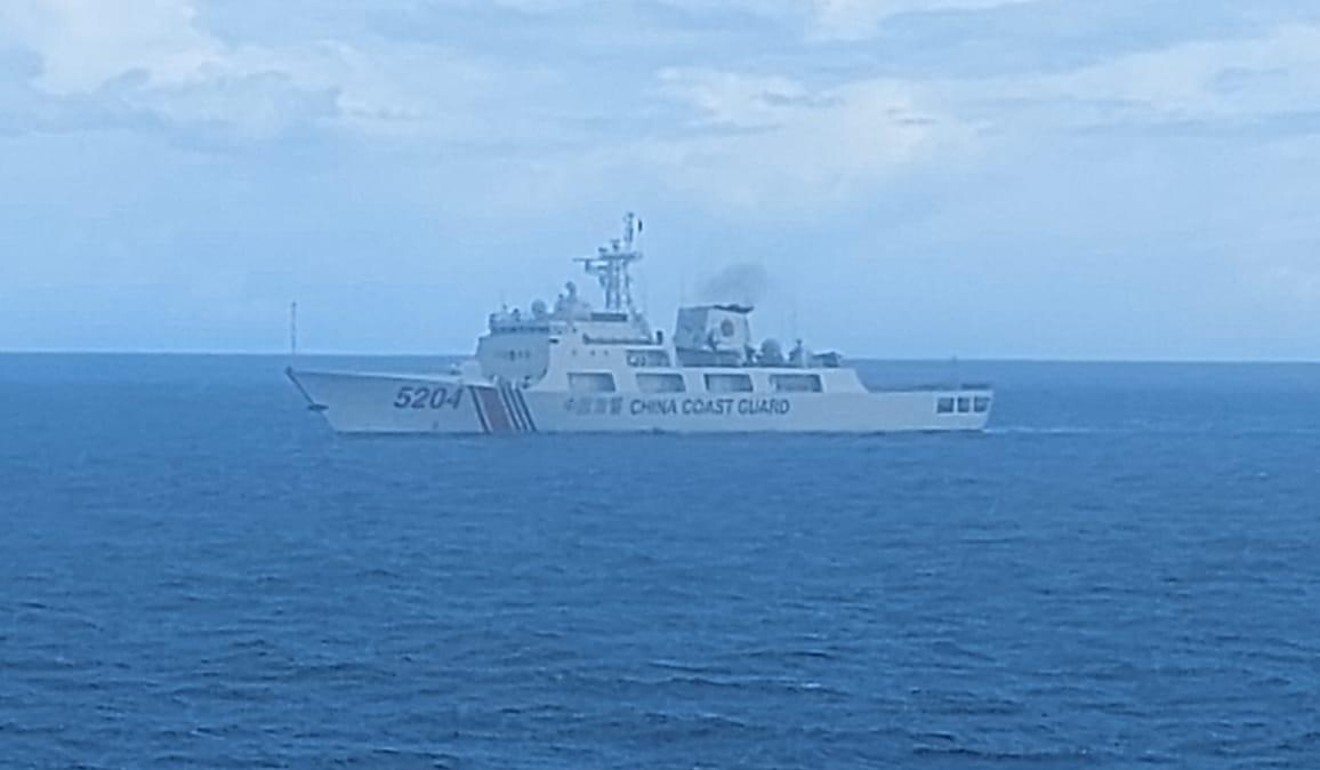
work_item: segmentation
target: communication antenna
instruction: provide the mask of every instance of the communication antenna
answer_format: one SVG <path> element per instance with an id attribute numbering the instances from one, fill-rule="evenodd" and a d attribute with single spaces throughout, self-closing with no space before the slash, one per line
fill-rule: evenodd
<path id="1" fill-rule="evenodd" d="M 290 304 L 289 326 L 290 346 L 290 358 L 296 358 L 298 353 L 298 303 L 295 301 Z"/>
<path id="2" fill-rule="evenodd" d="M 629 265 L 642 259 L 642 253 L 635 248 L 635 240 L 642 230 L 642 221 L 631 211 L 623 217 L 624 230 L 622 238 L 611 239 L 608 246 L 600 247 L 594 257 L 580 258 L 586 272 L 596 277 L 605 295 L 605 306 L 607 310 L 635 312 L 635 307 L 632 295 L 632 279 L 628 271 Z"/>
<path id="3" fill-rule="evenodd" d="M 798 306 L 798 297 L 795 289 L 791 295 L 791 303 L 790 326 L 791 336 L 795 339 L 799 339 Z"/>

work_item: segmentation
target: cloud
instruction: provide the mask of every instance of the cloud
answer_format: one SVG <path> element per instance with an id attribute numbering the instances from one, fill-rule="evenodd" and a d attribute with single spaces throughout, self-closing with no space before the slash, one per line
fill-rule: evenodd
<path id="1" fill-rule="evenodd" d="M 875 35 L 884 21 L 897 15 L 957 11 L 984 11 L 1006 6 L 1037 2 L 1041 0 L 811 0 L 812 12 L 812 34 L 816 39 L 842 41 L 867 39 Z"/>
<path id="2" fill-rule="evenodd" d="M 1048 135 L 1102 131 L 1130 132 L 1160 129 L 1197 133 L 1238 132 L 1265 139 L 1280 133 L 1313 133 L 1320 121 L 1320 25 L 1295 23 L 1276 26 L 1251 36 L 1230 39 L 1187 41 L 1145 51 L 1110 56 L 1098 62 L 1061 71 L 1019 73 L 1011 76 L 887 79 L 941 117 L 941 124 L 966 126 L 980 144 L 1030 145 Z"/>
<path id="3" fill-rule="evenodd" d="M 271 10 L 223 8 L 230 16 L 213 17 L 204 0 L 13 0 L 0 7 L 0 50 L 20 51 L 36 62 L 35 73 L 0 65 L 0 96 L 26 113 L 25 119 L 5 121 L 38 130 L 65 130 L 129 124 L 171 129 L 180 142 L 205 137 L 242 141 L 274 140 L 305 129 L 322 130 L 367 141 L 411 140 L 492 147 L 523 142 L 536 146 L 561 141 L 589 94 L 567 88 L 553 68 L 455 50 L 432 41 L 380 39 L 362 28 L 364 20 L 337 19 L 340 29 L 313 36 L 307 29 L 292 35 L 220 37 L 203 26 L 203 19 L 248 29 L 270 23 Z"/>
<path id="4" fill-rule="evenodd" d="M 1320 100 L 1320 26 L 1287 25 L 1251 39 L 1193 42 L 1126 56 L 1063 75 L 1042 79 L 1034 88 L 1035 96 L 1069 103 L 1079 101 L 1106 106 L 1107 119 L 1113 122 L 1161 122 L 1253 120 L 1311 110 Z"/>
<path id="5" fill-rule="evenodd" d="M 667 69 L 659 73 L 660 94 L 680 106 L 681 127 L 644 145 L 642 156 L 667 184 L 719 207 L 774 216 L 843 205 L 863 199 L 880 185 L 915 174 L 946 173 L 991 156 L 1007 160 L 1030 149 L 1051 134 L 1100 131 L 1145 131 L 1162 126 L 1180 131 L 1248 131 L 1263 139 L 1282 132 L 1314 133 L 1320 119 L 1320 29 L 1317 25 L 1284 24 L 1250 37 L 1178 43 L 1056 73 L 1029 73 L 1012 76 L 953 78 L 864 77 L 825 85 L 778 75 L 702 69 Z M 896 12 L 897 7 L 971 7 L 974 1 L 942 3 L 867 5 L 870 12 Z"/>
<path id="6" fill-rule="evenodd" d="M 207 67 L 223 66 L 226 53 L 216 41 L 198 30 L 194 23 L 195 10 L 188 0 L 123 0 L 111 4 L 94 0 L 8 0 L 0 11 L 0 28 L 7 29 L 7 42 L 37 51 L 43 66 L 36 83 L 45 92 L 62 95 L 92 92 L 110 81 L 132 72 L 141 72 L 153 84 L 175 84 L 196 78 Z"/>
<path id="7" fill-rule="evenodd" d="M 786 78 L 742 75 L 725 72 L 674 70 L 661 74 L 662 92 L 690 108 L 689 134 L 656 141 L 648 147 L 649 158 L 666 180 L 728 207 L 753 209 L 767 206 L 779 213 L 801 206 L 804 201 L 826 204 L 842 202 L 886 178 L 924 163 L 943 162 L 974 149 L 975 129 L 942 110 L 932 95 L 916 83 L 874 78 L 826 88 L 811 88 Z"/>
<path id="8" fill-rule="evenodd" d="M 100 125 L 168 128 L 180 142 L 262 141 L 313 129 L 362 146 L 403 143 L 463 154 L 462 164 L 488 183 L 527 164 L 543 167 L 554 188 L 640 170 L 669 190 L 729 211 L 761 210 L 772 216 L 851 204 L 884 184 L 1027 145 L 1046 132 L 1164 125 L 1241 123 L 1294 116 L 1320 100 L 1320 27 L 1284 25 L 1256 38 L 1182 43 L 1059 72 L 959 78 L 797 68 L 812 50 L 874 33 L 885 20 L 903 14 L 988 10 L 1034 0 L 724 0 L 718 8 L 784 20 L 795 14 L 811 28 L 801 50 L 781 62 L 744 51 L 732 66 L 668 66 L 656 51 L 608 71 L 571 61 L 539 62 L 488 48 L 461 50 L 434 41 L 372 37 L 365 4 L 339 10 L 338 29 L 263 36 L 220 36 L 203 23 L 251 30 L 270 14 L 226 8 L 223 18 L 201 0 L 123 0 L 113 6 L 94 0 L 13 0 L 0 8 L 0 44 L 21 55 L 0 60 L 0 97 L 10 108 L 0 130 L 68 130 Z M 500 7 L 517 15 L 495 20 L 544 30 L 546 15 L 567 14 L 577 20 L 593 6 L 583 0 L 500 0 Z M 711 7 L 693 0 L 654 0 L 649 4 L 690 11 Z M 449 0 L 440 20 L 481 4 Z M 385 4 L 395 18 L 411 18 L 408 3 Z"/>
<path id="9" fill-rule="evenodd" d="M 26 83 L 28 101 L 42 105 L 34 111 L 46 117 L 33 123 L 35 128 L 55 130 L 95 125 L 189 125 L 204 132 L 218 130 L 243 138 L 271 138 L 302 122 L 334 111 L 333 87 L 267 49 L 230 47 L 198 27 L 196 5 L 188 0 L 121 0 L 112 4 L 93 0 L 9 0 L 0 11 L 5 45 L 32 53 L 39 66 Z"/>
<path id="10" fill-rule="evenodd" d="M 1291 0 L 1206 0 L 1191 17 L 1182 3 L 1129 0 L 626 0 L 288 0 L 279 4 L 210 0 L 0 0 L 0 158 L 6 286 L 30 302 L 0 327 L 36 329 L 94 306 L 99 325 L 121 324 L 106 345 L 138 346 L 185 317 L 195 326 L 177 344 L 196 345 L 205 326 L 255 347 L 281 326 L 286 298 L 350 313 L 330 333 L 365 346 L 431 346 L 435 339 L 380 320 L 406 310 L 426 329 L 462 330 L 503 292 L 535 292 L 561 278 L 558 259 L 592 242 L 594 224 L 631 205 L 645 213 L 656 259 L 652 297 L 666 306 L 687 288 L 665 276 L 701 274 L 714 254 L 751 255 L 779 278 L 766 314 L 786 287 L 817 309 L 809 323 L 848 348 L 880 352 L 1176 352 L 1196 338 L 1213 350 L 1202 321 L 1252 325 L 1273 302 L 1315 320 L 1314 227 L 1320 103 L 1320 13 Z M 270 310 L 270 320 L 226 322 L 244 304 Z M 86 344 L 85 322 L 70 320 L 64 345 Z M 1312 323 L 1296 322 L 1298 349 L 1314 350 Z M 1260 337 L 1288 332 L 1279 322 L 1259 321 Z M 858 328 L 857 312 L 876 315 L 877 323 Z M 1251 313 L 1236 294 L 1255 292 Z M 466 331 L 444 341 L 466 346 Z"/>

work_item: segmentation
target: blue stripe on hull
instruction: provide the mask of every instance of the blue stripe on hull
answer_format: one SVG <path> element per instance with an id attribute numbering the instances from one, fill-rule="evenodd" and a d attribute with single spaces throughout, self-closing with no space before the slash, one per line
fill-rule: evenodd
<path id="1" fill-rule="evenodd" d="M 518 401 L 523 413 L 526 422 L 531 432 L 537 432 L 537 428 L 528 404 L 525 398 L 525 393 L 521 390 L 517 390 L 515 393 Z"/>
<path id="2" fill-rule="evenodd" d="M 493 432 L 491 420 L 487 414 L 485 402 L 482 390 L 474 386 L 468 386 L 469 394 L 474 404 L 477 415 L 482 428 L 485 433 L 489 434 Z"/>
<path id="3" fill-rule="evenodd" d="M 522 390 L 505 383 L 497 387 L 500 399 L 507 412 L 515 430 L 519 432 L 531 433 L 537 431 L 534 421 Z"/>
<path id="4" fill-rule="evenodd" d="M 517 406 L 512 388 L 507 385 L 501 385 L 498 390 L 501 401 L 509 414 L 511 421 L 516 432 L 527 432 L 527 427 L 524 422 L 522 414 Z"/>

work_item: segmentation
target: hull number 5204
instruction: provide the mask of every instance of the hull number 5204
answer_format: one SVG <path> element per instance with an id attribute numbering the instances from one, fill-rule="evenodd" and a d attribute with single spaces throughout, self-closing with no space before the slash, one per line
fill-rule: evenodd
<path id="1" fill-rule="evenodd" d="M 441 386 L 430 387 L 426 386 L 404 386 L 399 389 L 392 405 L 397 409 L 435 409 L 448 408 L 457 409 L 461 402 L 463 388 L 457 387 L 451 389 Z"/>

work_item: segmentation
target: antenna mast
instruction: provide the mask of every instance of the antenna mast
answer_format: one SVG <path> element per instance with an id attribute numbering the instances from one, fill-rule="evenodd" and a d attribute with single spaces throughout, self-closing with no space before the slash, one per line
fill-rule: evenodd
<path id="1" fill-rule="evenodd" d="M 580 258 L 586 272 L 596 277 L 605 295 L 606 310 L 634 312 L 635 308 L 632 292 L 632 279 L 628 271 L 629 265 L 642 259 L 642 253 L 635 248 L 636 237 L 642 232 L 642 221 L 629 211 L 623 218 L 624 230 L 622 238 L 611 239 L 608 246 L 599 247 L 596 257 Z"/>
<path id="2" fill-rule="evenodd" d="M 290 306 L 289 333 L 290 331 L 290 354 L 291 358 L 297 357 L 298 351 L 298 304 L 295 300 Z"/>

